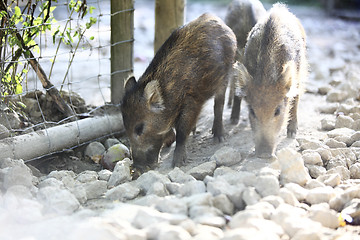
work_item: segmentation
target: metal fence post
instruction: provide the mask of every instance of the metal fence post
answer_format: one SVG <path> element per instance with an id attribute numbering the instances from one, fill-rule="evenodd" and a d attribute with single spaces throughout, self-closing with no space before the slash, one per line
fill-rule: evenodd
<path id="1" fill-rule="evenodd" d="M 111 102 L 114 104 L 118 104 L 121 100 L 124 93 L 124 82 L 127 78 L 127 77 L 133 73 L 133 52 L 134 30 L 134 0 L 111 0 Z"/>

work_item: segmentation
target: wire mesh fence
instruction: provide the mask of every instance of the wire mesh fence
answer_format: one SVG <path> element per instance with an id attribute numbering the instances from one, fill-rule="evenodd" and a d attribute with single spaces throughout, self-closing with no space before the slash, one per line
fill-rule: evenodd
<path id="1" fill-rule="evenodd" d="M 28 1 L 10 1 L 2 4 L 0 33 L 1 73 L 0 132 L 0 159 L 7 157 L 22 158 L 26 160 L 32 160 L 55 152 L 77 147 L 91 140 L 108 135 L 116 134 L 121 129 L 119 116 L 112 118 L 111 89 L 111 59 L 110 54 L 112 46 L 122 44 L 126 42 L 133 42 L 133 37 L 124 41 L 112 43 L 110 37 L 111 33 L 110 24 L 112 16 L 126 12 L 133 12 L 135 9 L 123 9 L 112 13 L 110 0 L 98 0 L 76 1 L 70 0 L 54 2 L 55 1 L 30 0 Z M 49 94 L 50 90 L 57 90 L 60 97 L 71 110 L 71 114 L 66 114 L 53 96 Z M 83 121 L 84 118 L 90 118 L 96 115 L 104 119 L 99 122 Z M 49 85 L 44 84 L 44 75 Z M 73 134 L 64 130 L 72 129 Z M 132 72 L 132 68 L 122 70 Z M 40 148 L 47 148 L 43 152 Z"/>

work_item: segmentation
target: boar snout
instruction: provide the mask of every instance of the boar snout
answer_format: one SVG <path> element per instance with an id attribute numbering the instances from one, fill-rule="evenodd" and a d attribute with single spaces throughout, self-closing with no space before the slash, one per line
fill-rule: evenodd
<path id="1" fill-rule="evenodd" d="M 148 167 L 152 168 L 157 163 L 159 154 L 160 148 L 152 148 L 145 151 L 141 149 L 135 148 L 131 148 L 131 155 L 133 160 L 133 164 L 135 168 L 136 168 L 144 170 Z"/>

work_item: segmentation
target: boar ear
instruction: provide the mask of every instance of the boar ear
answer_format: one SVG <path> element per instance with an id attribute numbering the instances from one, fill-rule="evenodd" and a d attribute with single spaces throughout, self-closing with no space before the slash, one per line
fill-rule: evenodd
<path id="1" fill-rule="evenodd" d="M 124 86 L 125 90 L 125 92 L 129 92 L 131 90 L 135 87 L 137 83 L 135 77 L 133 76 L 131 77 L 127 80 L 126 81 Z"/>
<path id="2" fill-rule="evenodd" d="M 251 75 L 248 72 L 246 67 L 241 63 L 237 61 L 233 66 L 233 77 L 235 81 L 235 95 L 241 97 L 245 97 L 246 95 L 246 90 L 248 81 L 251 79 Z"/>
<path id="3" fill-rule="evenodd" d="M 290 61 L 283 65 L 283 71 L 281 74 L 281 80 L 284 87 L 285 85 L 286 95 L 288 97 L 293 97 L 297 95 L 298 93 L 298 86 L 297 88 L 296 83 L 293 82 L 295 77 L 296 71 L 296 65 L 294 61 Z"/>
<path id="4" fill-rule="evenodd" d="M 157 80 L 153 80 L 146 84 L 144 91 L 144 95 L 147 101 L 149 107 L 151 111 L 158 112 L 162 111 L 165 108 L 163 103 L 163 99 L 161 95 L 160 88 L 159 84 Z"/>

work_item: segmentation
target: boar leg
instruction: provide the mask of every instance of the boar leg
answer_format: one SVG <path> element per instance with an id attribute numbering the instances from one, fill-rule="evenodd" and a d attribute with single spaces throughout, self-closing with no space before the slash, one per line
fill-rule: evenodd
<path id="1" fill-rule="evenodd" d="M 224 132 L 223 128 L 223 124 L 222 120 L 224 104 L 225 100 L 225 96 L 226 86 L 225 86 L 215 95 L 214 106 L 214 120 L 212 130 L 212 132 L 214 136 L 214 138 L 220 142 L 221 142 L 224 140 L 223 133 Z"/>
<path id="2" fill-rule="evenodd" d="M 175 134 L 173 129 L 171 129 L 165 136 L 164 145 L 165 147 L 169 147 L 171 146 L 174 141 L 175 143 Z"/>
<path id="3" fill-rule="evenodd" d="M 289 117 L 289 119 L 287 129 L 287 137 L 290 138 L 294 138 L 296 134 L 297 130 L 297 112 L 299 97 L 298 95 L 293 98 L 290 108 Z"/>
<path id="4" fill-rule="evenodd" d="M 179 167 L 183 165 L 186 161 L 187 157 L 186 148 L 186 142 L 187 138 L 196 125 L 197 118 L 201 110 L 202 109 L 197 106 L 202 104 L 194 104 L 194 102 L 192 102 L 185 105 L 189 106 L 193 106 L 190 109 L 190 107 L 183 110 L 183 111 L 180 115 L 176 125 L 176 146 L 174 151 L 174 155 L 172 165 L 172 167 Z"/>
<path id="5" fill-rule="evenodd" d="M 235 83 L 236 79 L 234 77 L 230 79 L 230 87 L 229 91 L 228 102 L 227 104 L 228 108 L 232 108 L 230 107 L 232 106 L 235 92 Z"/>
<path id="6" fill-rule="evenodd" d="M 241 104 L 242 98 L 238 96 L 234 96 L 233 105 L 230 120 L 231 118 L 231 123 L 235 125 L 239 122 L 240 114 Z"/>

